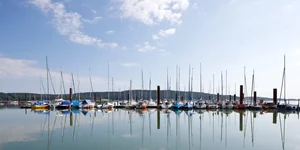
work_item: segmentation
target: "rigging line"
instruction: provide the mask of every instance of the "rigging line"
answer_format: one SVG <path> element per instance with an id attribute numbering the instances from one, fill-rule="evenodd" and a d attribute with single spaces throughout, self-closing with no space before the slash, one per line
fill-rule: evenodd
<path id="1" fill-rule="evenodd" d="M 50 70 L 48 68 L 49 72 L 48 71 L 49 74 L 51 83 L 54 95 L 55 94 L 56 96 L 56 94 L 53 81 L 52 78 Z"/>

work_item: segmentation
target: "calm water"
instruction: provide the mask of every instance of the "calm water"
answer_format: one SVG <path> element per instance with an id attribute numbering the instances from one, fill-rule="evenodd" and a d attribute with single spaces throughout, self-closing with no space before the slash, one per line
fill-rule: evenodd
<path id="1" fill-rule="evenodd" d="M 298 128 L 300 124 L 299 116 L 296 112 L 287 114 L 270 112 L 258 112 L 244 111 L 240 112 L 228 111 L 192 111 L 184 112 L 165 111 L 163 110 L 159 112 L 154 109 L 150 109 L 143 111 L 130 111 L 121 109 L 110 111 L 76 111 L 71 114 L 67 112 L 52 111 L 48 114 L 29 110 L 0 108 L 0 150 L 14 150 L 25 149 L 38 150 L 45 149 L 49 150 L 66 149 L 79 149 L 92 150 L 96 149 L 115 150 L 125 149 L 132 150 L 168 150 L 187 150 L 225 149 L 232 150 L 260 150 L 265 149 L 280 150 L 284 149 L 289 150 L 300 150 L 300 131 Z"/>

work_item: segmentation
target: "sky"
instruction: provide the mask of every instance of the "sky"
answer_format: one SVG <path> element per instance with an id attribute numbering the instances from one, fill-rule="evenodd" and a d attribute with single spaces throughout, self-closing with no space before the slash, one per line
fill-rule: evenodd
<path id="1" fill-rule="evenodd" d="M 71 75 L 73 72 L 76 92 L 88 92 L 92 90 L 89 78 L 91 76 L 93 91 L 108 91 L 108 78 L 109 80 L 110 90 L 128 90 L 132 79 L 132 89 L 142 88 L 142 77 L 141 73 L 143 69 L 144 89 L 149 89 L 149 80 L 151 76 L 151 89 L 156 89 L 157 84 L 164 90 L 167 82 L 167 69 L 168 71 L 172 90 L 176 90 L 176 65 L 180 66 L 180 90 L 188 90 L 189 72 L 189 64 L 193 69 L 193 91 L 200 91 L 200 62 L 202 73 L 202 92 L 222 92 L 221 74 L 223 74 L 223 94 L 232 94 L 239 92 L 239 85 L 245 85 L 244 67 L 246 71 L 247 95 L 251 96 L 252 76 L 254 70 L 254 88 L 258 96 L 272 97 L 273 87 L 280 90 L 284 64 L 284 54 L 286 58 L 286 89 L 288 98 L 299 98 L 300 50 L 300 1 L 294 0 L 253 0 L 249 1 L 243 0 L 105 0 L 87 0 L 83 1 L 75 0 L 0 0 L 0 92 L 31 92 L 44 93 L 41 83 L 46 87 L 46 55 L 48 59 L 48 64 L 53 82 L 53 87 L 50 82 L 50 93 L 61 93 L 61 76 L 60 71 L 62 71 L 66 88 L 72 87 L 72 79 Z M 215 76 L 215 84 L 213 84 L 213 76 Z M 226 70 L 227 72 L 227 85 L 226 82 Z"/>

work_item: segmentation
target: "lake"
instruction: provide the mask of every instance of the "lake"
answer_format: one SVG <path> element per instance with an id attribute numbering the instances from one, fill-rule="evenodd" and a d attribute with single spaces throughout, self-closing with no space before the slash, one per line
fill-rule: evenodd
<path id="1" fill-rule="evenodd" d="M 45 149 L 49 150 L 66 149 L 81 149 L 90 150 L 94 149 L 117 150 L 199 150 L 216 149 L 221 150 L 225 149 L 232 150 L 261 150 L 265 149 L 280 150 L 300 150 L 300 131 L 298 128 L 300 124 L 299 114 L 295 113 L 264 112 L 256 111 L 224 111 L 220 110 L 212 111 L 201 110 L 179 111 L 150 109 L 144 110 L 135 110 L 115 109 L 111 111 L 106 110 L 93 110 L 89 111 L 85 110 L 62 111 L 35 111 L 16 108 L 0 108 L 0 150 L 16 150 L 23 149 L 38 150 Z"/>

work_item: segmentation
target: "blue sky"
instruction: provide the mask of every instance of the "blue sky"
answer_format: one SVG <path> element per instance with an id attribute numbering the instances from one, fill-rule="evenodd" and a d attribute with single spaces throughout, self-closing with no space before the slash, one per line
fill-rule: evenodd
<path id="1" fill-rule="evenodd" d="M 66 86 L 70 88 L 71 82 L 70 73 L 74 72 L 76 81 L 80 80 L 80 91 L 90 91 L 89 70 L 93 81 L 94 91 L 107 91 L 107 63 L 110 62 L 110 77 L 114 77 L 114 89 L 129 89 L 129 80 L 133 79 L 133 88 L 141 88 L 141 68 L 144 72 L 144 87 L 148 89 L 148 81 L 151 73 L 153 90 L 158 84 L 165 88 L 167 67 L 172 81 L 171 87 L 175 90 L 176 64 L 181 66 L 181 90 L 188 87 L 188 67 L 189 63 L 194 69 L 194 90 L 199 92 L 200 86 L 199 73 L 200 62 L 202 63 L 203 83 L 203 92 L 212 91 L 212 78 L 215 73 L 215 92 L 220 81 L 221 71 L 224 76 L 224 95 L 225 93 L 225 71 L 228 71 L 228 88 L 230 85 L 230 94 L 234 93 L 234 85 L 244 84 L 244 66 L 246 67 L 248 94 L 250 96 L 251 78 L 253 68 L 255 72 L 255 88 L 260 96 L 267 96 L 272 97 L 272 88 L 280 88 L 283 68 L 283 56 L 286 55 L 287 63 L 287 97 L 295 98 L 300 96 L 298 89 L 300 82 L 298 75 L 300 71 L 300 51 L 299 47 L 300 29 L 300 1 L 292 0 L 283 1 L 279 0 L 255 0 L 251 1 L 237 0 L 110 0 L 103 1 L 95 0 L 80 1 L 76 0 L 17 0 L 13 1 L 4 0 L 0 2 L 0 17 L 1 21 L 0 30 L 0 91 L 7 92 L 40 92 L 40 75 L 45 80 L 45 57 L 48 56 L 50 69 L 52 74 L 56 93 L 60 91 L 60 67 L 63 71 Z"/>

